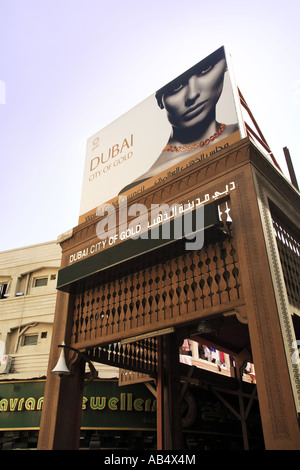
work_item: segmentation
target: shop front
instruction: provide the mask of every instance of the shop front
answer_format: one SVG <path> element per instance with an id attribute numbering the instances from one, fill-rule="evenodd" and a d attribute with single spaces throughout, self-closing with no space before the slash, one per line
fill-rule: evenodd
<path id="1" fill-rule="evenodd" d="M 143 383 L 119 388 L 117 380 L 97 380 L 85 386 L 82 407 L 82 420 L 81 427 L 80 448 L 134 448 L 141 442 L 150 448 L 156 448 L 156 399 Z M 26 381 L 13 381 L 0 383 L 0 449 L 36 449 L 37 443 L 44 396 L 45 380 L 28 380 Z"/>
<path id="2" fill-rule="evenodd" d="M 155 450 L 157 446 L 157 400 L 154 394 L 156 388 L 146 383 L 138 383 L 119 387 L 118 380 L 107 379 L 90 382 L 84 387 L 80 436 L 80 450 L 93 450 Z M 199 370 L 194 385 L 190 385 L 179 410 L 183 430 L 184 448 L 187 451 L 243 449 L 243 439 L 239 408 L 240 395 L 233 387 L 234 379 L 227 377 L 216 377 L 215 373 Z M 41 414 L 44 398 L 45 379 L 41 380 L 11 381 L 0 384 L 0 450 L 27 449 L 36 449 L 40 425 Z M 250 449 L 262 449 L 264 446 L 258 402 L 255 398 L 255 384 L 244 384 L 242 393 L 244 402 L 249 403 L 252 395 L 251 405 L 247 421 Z"/>

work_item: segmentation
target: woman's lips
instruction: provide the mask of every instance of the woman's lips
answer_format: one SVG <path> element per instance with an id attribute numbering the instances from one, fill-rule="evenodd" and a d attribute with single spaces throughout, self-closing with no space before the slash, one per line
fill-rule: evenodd
<path id="1" fill-rule="evenodd" d="M 192 119 L 203 111 L 204 108 L 207 101 L 208 100 L 206 100 L 191 108 L 182 115 L 183 120 L 188 120 Z"/>

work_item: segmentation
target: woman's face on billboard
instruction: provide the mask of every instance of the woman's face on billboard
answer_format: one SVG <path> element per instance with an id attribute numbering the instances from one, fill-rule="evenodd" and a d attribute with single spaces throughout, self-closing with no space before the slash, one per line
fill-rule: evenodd
<path id="1" fill-rule="evenodd" d="M 221 94 L 223 87 L 224 75 L 226 68 L 226 59 L 222 59 L 214 65 L 208 65 L 201 69 L 185 81 L 177 85 L 167 93 L 163 95 L 163 103 L 167 113 L 169 121 L 173 127 L 181 129 L 188 129 L 198 125 L 207 119 L 215 118 L 215 107 Z"/>

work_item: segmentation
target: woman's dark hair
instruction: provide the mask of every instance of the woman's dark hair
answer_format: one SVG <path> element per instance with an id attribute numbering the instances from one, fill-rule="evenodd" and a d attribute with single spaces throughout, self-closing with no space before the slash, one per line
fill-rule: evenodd
<path id="1" fill-rule="evenodd" d="M 158 104 L 161 109 L 165 108 L 164 107 L 162 99 L 163 95 L 172 93 L 176 89 L 181 85 L 187 82 L 191 76 L 195 75 L 204 70 L 216 64 L 221 60 L 225 58 L 225 53 L 223 46 L 217 50 L 191 68 L 169 83 L 157 91 L 155 95 Z"/>

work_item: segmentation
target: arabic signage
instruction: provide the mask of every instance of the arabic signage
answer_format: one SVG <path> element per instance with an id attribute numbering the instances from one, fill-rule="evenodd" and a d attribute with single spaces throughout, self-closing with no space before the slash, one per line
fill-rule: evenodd
<path id="1" fill-rule="evenodd" d="M 217 202 L 213 198 L 211 203 L 205 204 L 210 198 L 210 194 L 206 193 L 202 200 L 198 197 L 184 205 L 172 206 L 164 205 L 168 209 L 153 219 L 148 231 L 142 233 L 142 228 L 137 219 L 133 220 L 127 230 L 121 229 L 119 233 L 114 232 L 114 235 L 93 243 L 82 244 L 79 251 L 70 254 L 68 265 L 58 271 L 57 289 L 69 291 L 73 283 L 82 279 L 151 251 L 165 248 L 170 243 L 180 240 L 185 246 L 185 250 L 196 250 L 201 249 L 204 243 L 204 231 L 208 229 L 219 225 L 222 213 Z M 228 194 L 236 188 L 233 180 L 222 193 L 215 191 L 216 198 Z M 226 206 L 227 220 L 231 220 L 229 207 L 227 201 L 224 201 Z M 178 217 L 173 217 L 176 212 L 180 213 Z"/>
<path id="2" fill-rule="evenodd" d="M 165 183 L 192 165 L 196 165 L 222 151 L 244 136 L 243 126 L 237 96 L 237 90 L 233 83 L 229 60 L 223 47 L 217 50 L 115 121 L 88 139 L 84 172 L 79 223 L 85 222 L 98 215 L 98 207 L 106 203 L 118 204 L 118 195 L 124 195 L 129 198 L 144 191 L 154 185 Z"/>
<path id="3" fill-rule="evenodd" d="M 105 228 L 103 238 L 97 229 L 97 238 L 81 246 L 79 250 L 70 253 L 67 260 L 67 265 L 59 271 L 58 276 L 57 288 L 63 290 L 72 282 L 116 264 L 163 246 L 174 240 L 185 238 L 185 250 L 201 249 L 204 238 L 203 230 L 218 224 L 221 216 L 219 212 L 219 200 L 230 195 L 230 193 L 236 189 L 236 185 L 234 181 L 230 180 L 212 192 L 201 190 L 185 203 L 169 205 L 165 204 L 159 205 L 152 205 L 153 209 L 149 213 L 144 205 L 143 216 L 134 218 L 127 225 L 127 216 L 135 204 L 127 206 L 127 202 L 120 202 L 120 209 L 123 213 L 122 222 L 119 227 L 115 225 L 108 230 L 106 230 L 110 218 L 115 221 L 114 206 L 106 204 L 106 208 L 110 206 L 109 214 L 97 224 L 97 228 L 101 223 Z M 226 204 L 228 218 L 230 210 Z M 137 204 L 141 211 L 142 204 Z M 81 266 L 76 268 L 77 263 Z M 118 246 L 122 242 L 123 246 Z"/>

